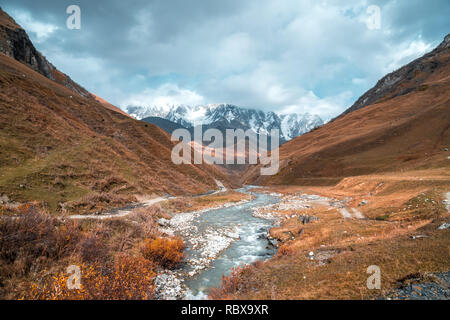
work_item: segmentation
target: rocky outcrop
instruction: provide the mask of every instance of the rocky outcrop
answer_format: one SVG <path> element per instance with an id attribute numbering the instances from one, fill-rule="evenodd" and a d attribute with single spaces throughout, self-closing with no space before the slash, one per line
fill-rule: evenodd
<path id="1" fill-rule="evenodd" d="M 66 75 L 58 70 L 34 47 L 25 30 L 20 27 L 9 15 L 0 8 L 0 51 L 4 54 L 28 66 L 37 72 L 54 81 L 68 88 L 84 97 L 92 97 L 90 93 L 72 80 Z"/>
<path id="2" fill-rule="evenodd" d="M 422 85 L 431 74 L 448 60 L 448 56 L 443 57 L 443 54 L 448 52 L 450 45 L 450 34 L 448 34 L 440 45 L 430 52 L 382 78 L 375 86 L 363 95 L 348 109 L 342 114 L 339 117 L 373 104 L 384 101 L 388 99 L 407 94 L 415 90 L 425 90 L 428 88 Z"/>

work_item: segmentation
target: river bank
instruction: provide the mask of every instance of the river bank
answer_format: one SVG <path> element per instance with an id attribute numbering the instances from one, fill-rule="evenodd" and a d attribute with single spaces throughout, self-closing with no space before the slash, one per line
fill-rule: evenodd
<path id="1" fill-rule="evenodd" d="M 277 196 L 251 192 L 252 187 L 247 187 L 236 191 L 253 196 L 251 200 L 243 200 L 236 203 L 228 203 L 202 210 L 177 214 L 169 220 L 164 218 L 159 220 L 160 230 L 164 233 L 170 235 L 178 235 L 184 238 L 187 247 L 185 263 L 180 269 L 159 275 L 156 281 L 158 298 L 165 299 L 201 299 L 206 298 L 208 289 L 219 285 L 222 274 L 228 274 L 232 268 L 259 260 L 265 260 L 273 256 L 276 250 L 268 241 L 267 236 L 275 220 L 255 217 L 252 208 L 261 206 L 273 204 L 280 200 Z"/>

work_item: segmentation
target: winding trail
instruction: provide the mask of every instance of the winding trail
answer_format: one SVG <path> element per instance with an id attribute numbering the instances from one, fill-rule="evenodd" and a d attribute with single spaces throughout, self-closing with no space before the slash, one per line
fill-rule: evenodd
<path id="1" fill-rule="evenodd" d="M 90 219 L 101 220 L 113 218 L 119 218 L 124 217 L 130 214 L 134 209 L 139 208 L 143 208 L 151 206 L 160 202 L 178 198 L 176 197 L 172 197 L 159 197 L 142 201 L 125 208 L 121 209 L 115 209 L 109 212 L 99 214 L 83 215 L 71 215 L 67 217 L 70 219 L 79 220 L 86 219 Z M 220 189 L 210 194 L 216 194 L 225 192 L 228 190 L 220 180 L 214 180 L 219 188 Z"/>
<path id="2" fill-rule="evenodd" d="M 126 209 L 118 210 L 109 213 L 94 215 L 72 215 L 67 218 L 72 219 L 96 219 L 100 220 L 113 218 L 117 218 L 124 217 L 130 214 L 134 209 L 148 207 L 160 202 L 171 199 L 175 199 L 177 197 L 159 197 L 152 199 L 143 201 L 132 207 Z"/>

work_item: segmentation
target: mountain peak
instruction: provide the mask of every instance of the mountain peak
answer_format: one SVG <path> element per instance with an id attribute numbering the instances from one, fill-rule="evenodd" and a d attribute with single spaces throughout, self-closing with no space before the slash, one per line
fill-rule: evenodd
<path id="1" fill-rule="evenodd" d="M 212 104 L 192 106 L 181 105 L 173 106 L 168 110 L 161 106 L 145 107 L 130 106 L 125 109 L 128 113 L 138 119 L 142 119 L 150 117 L 159 117 L 187 128 L 191 128 L 197 125 L 207 125 L 208 127 L 238 129 L 242 129 L 246 130 L 251 129 L 257 133 L 267 134 L 272 129 L 278 129 L 280 133 L 280 141 L 284 142 L 309 131 L 323 124 L 323 120 L 318 116 L 307 113 L 303 114 L 278 114 L 272 111 L 265 112 L 260 110 L 245 108 L 230 104 L 223 103 L 221 104 Z"/>

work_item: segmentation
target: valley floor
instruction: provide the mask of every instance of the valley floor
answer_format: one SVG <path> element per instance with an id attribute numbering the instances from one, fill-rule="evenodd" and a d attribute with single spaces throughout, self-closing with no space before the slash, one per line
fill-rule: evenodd
<path id="1" fill-rule="evenodd" d="M 450 216 L 449 207 L 450 175 L 447 169 L 404 172 L 396 174 L 384 174 L 352 177 L 341 180 L 337 185 L 328 187 L 277 186 L 260 188 L 261 192 L 278 193 L 283 197 L 279 204 L 256 209 L 258 215 L 278 219 L 278 226 L 271 229 L 270 235 L 280 243 L 277 255 L 266 262 L 256 263 L 241 269 L 223 282 L 221 287 L 213 292 L 212 297 L 218 299 L 360 299 L 387 298 L 429 298 L 433 296 L 422 283 L 428 282 L 441 284 L 441 294 L 433 297 L 449 298 L 448 283 L 441 283 L 448 278 L 444 273 L 450 271 Z M 367 273 L 368 266 L 379 266 L 381 278 L 381 289 L 368 289 L 367 280 L 373 273 Z M 414 294 L 402 296 L 398 290 L 417 283 L 416 290 L 410 289 Z"/>
<path id="2" fill-rule="evenodd" d="M 231 244 L 242 241 L 247 250 L 243 256 L 253 256 L 248 265 L 232 270 L 231 275 L 223 278 L 220 287 L 209 290 L 209 299 L 220 299 L 447 299 L 449 294 L 448 273 L 450 269 L 450 175 L 446 169 L 429 170 L 350 177 L 343 179 L 334 186 L 277 186 L 252 188 L 249 194 L 219 188 L 221 192 L 200 196 L 187 197 L 142 199 L 145 206 L 104 215 L 89 215 L 56 217 L 30 205 L 21 206 L 17 215 L 3 215 L 0 221 L 0 231 L 2 236 L 0 274 L 0 296 L 9 299 L 25 298 L 34 299 L 149 299 L 184 298 L 183 280 L 210 277 L 212 272 L 218 281 L 222 272 L 216 263 Z M 251 236 L 245 225 L 245 235 L 232 230 L 242 229 L 239 220 L 224 220 L 231 224 L 220 234 L 215 234 L 222 213 L 232 212 L 239 219 L 239 210 L 245 207 L 247 215 L 272 221 L 263 228 L 253 228 Z M 83 271 L 84 290 L 72 291 L 65 288 L 68 275 L 65 271 L 68 265 L 79 265 Z M 367 282 L 372 273 L 367 271 L 370 266 L 379 267 L 381 283 L 380 289 L 368 289 Z M 263 253 L 272 245 L 278 246 L 276 256 L 258 259 L 258 254 L 248 252 L 248 248 L 260 246 Z M 204 214 L 204 220 L 213 223 L 206 229 L 192 222 Z M 278 201 L 268 201 L 256 195 L 261 193 L 276 197 Z M 198 273 L 213 268 L 218 268 L 204 275 Z M 214 213 L 213 208 L 225 208 Z M 223 242 L 214 243 L 219 237 Z M 236 253 L 239 260 L 243 253 Z M 196 286 L 204 288 L 200 281 Z"/>

